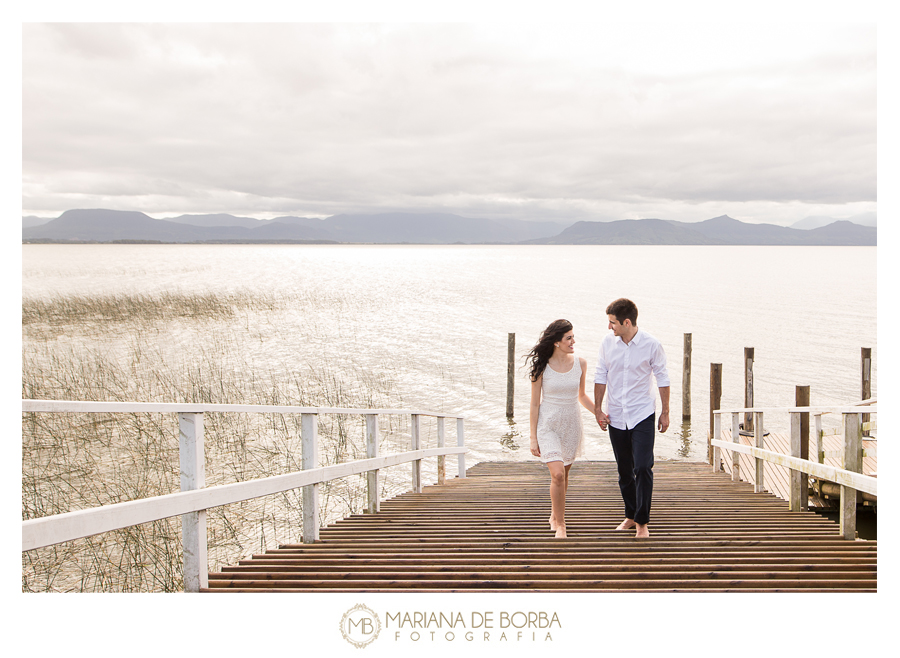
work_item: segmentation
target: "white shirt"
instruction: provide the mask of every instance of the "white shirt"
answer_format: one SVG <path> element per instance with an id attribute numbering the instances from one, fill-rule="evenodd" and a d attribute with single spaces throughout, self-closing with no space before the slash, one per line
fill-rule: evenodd
<path id="1" fill-rule="evenodd" d="M 655 375 L 656 387 L 668 387 L 670 383 L 666 367 L 666 356 L 660 342 L 649 334 L 639 329 L 628 344 L 612 333 L 604 337 L 600 349 L 594 379 L 595 384 L 606 384 L 607 412 L 611 425 L 619 429 L 630 429 L 654 413 L 656 408 L 656 391 L 652 381 Z"/>

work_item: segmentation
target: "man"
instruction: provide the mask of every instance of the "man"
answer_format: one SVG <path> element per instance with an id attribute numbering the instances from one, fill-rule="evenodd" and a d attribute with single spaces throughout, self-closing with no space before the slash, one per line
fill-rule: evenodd
<path id="1" fill-rule="evenodd" d="M 617 464 L 620 490 L 625 504 L 625 519 L 616 530 L 636 529 L 636 538 L 649 538 L 648 527 L 652 493 L 655 430 L 656 395 L 652 381 L 655 376 L 662 404 L 658 425 L 659 431 L 664 433 L 669 425 L 669 403 L 670 383 L 666 367 L 666 357 L 660 342 L 637 326 L 638 307 L 631 300 L 620 298 L 610 304 L 606 310 L 612 334 L 608 334 L 602 341 L 594 378 L 595 416 L 602 430 L 608 429 Z M 608 414 L 603 412 L 601 406 L 604 398 L 608 393 Z"/>

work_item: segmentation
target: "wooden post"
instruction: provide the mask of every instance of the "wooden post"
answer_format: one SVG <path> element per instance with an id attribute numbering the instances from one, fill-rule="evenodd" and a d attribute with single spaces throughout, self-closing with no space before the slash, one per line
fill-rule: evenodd
<path id="1" fill-rule="evenodd" d="M 319 539 L 318 511 L 319 505 L 319 483 L 302 487 L 302 543 L 312 543 Z M 317 414 L 304 412 L 301 416 L 301 467 L 303 471 L 318 468 Z"/>
<path id="2" fill-rule="evenodd" d="M 208 571 L 206 510 L 182 514 L 183 579 L 185 592 L 199 592 L 201 588 L 208 588 Z M 203 413 L 178 413 L 181 492 L 205 488 L 204 426 Z"/>
<path id="3" fill-rule="evenodd" d="M 744 381 L 745 385 L 744 408 L 754 408 L 753 380 L 753 367 L 755 348 L 744 348 Z M 753 418 L 753 414 L 749 412 L 745 413 L 744 426 L 745 431 L 754 432 Z"/>
<path id="4" fill-rule="evenodd" d="M 861 348 L 861 400 L 866 400 L 871 399 L 871 367 L 872 363 L 871 354 L 871 348 Z M 870 414 L 862 414 L 862 423 L 870 423 Z M 863 436 L 870 436 L 870 430 L 864 430 Z"/>
<path id="5" fill-rule="evenodd" d="M 515 369 L 515 333 L 508 333 L 508 362 L 507 385 L 507 399 L 506 414 L 508 418 L 514 417 L 514 391 Z"/>
<path id="6" fill-rule="evenodd" d="M 464 418 L 457 418 L 457 445 L 462 448 L 465 444 L 464 433 Z M 466 476 L 465 453 L 458 454 L 458 478 L 465 478 Z"/>
<path id="7" fill-rule="evenodd" d="M 732 413 L 732 442 L 738 444 L 740 443 L 740 413 Z M 736 482 L 740 480 L 740 453 L 732 450 L 732 480 Z"/>
<path id="8" fill-rule="evenodd" d="M 420 416 L 416 414 L 411 414 L 411 450 L 415 451 L 421 449 L 420 426 Z M 412 491 L 415 493 L 422 493 L 421 465 L 421 459 L 412 461 Z"/>
<path id="9" fill-rule="evenodd" d="M 437 447 L 442 449 L 445 445 L 445 417 L 437 417 Z M 442 485 L 445 484 L 445 455 L 439 455 L 437 459 L 437 482 Z"/>
<path id="10" fill-rule="evenodd" d="M 755 447 L 762 449 L 764 448 L 764 435 L 763 412 L 753 412 L 754 418 L 754 427 Z M 754 458 L 755 466 L 754 493 L 759 493 L 764 492 L 764 468 L 765 460 L 758 458 Z"/>
<path id="11" fill-rule="evenodd" d="M 365 418 L 366 424 L 366 452 L 367 458 L 374 458 L 378 457 L 379 434 L 378 414 L 366 414 Z M 367 480 L 367 507 L 366 511 L 369 513 L 376 513 L 380 511 L 380 501 L 379 497 L 380 479 L 380 473 L 378 469 L 367 472 L 366 476 Z"/>
<path id="12" fill-rule="evenodd" d="M 854 472 L 861 472 L 862 459 L 861 461 L 862 437 L 860 419 L 860 414 L 854 413 L 843 413 L 843 462 L 842 467 L 846 470 Z M 842 484 L 840 491 L 840 532 L 843 539 L 852 540 L 856 539 L 856 521 L 857 491 Z"/>
<path id="13" fill-rule="evenodd" d="M 709 436 L 712 437 L 714 430 L 714 416 L 713 411 L 721 408 L 722 382 L 722 364 L 718 363 L 710 363 L 710 403 Z M 711 440 L 708 443 L 708 460 L 711 465 L 713 462 L 713 454 Z"/>
<path id="14" fill-rule="evenodd" d="M 799 444 L 795 447 L 792 432 L 791 454 L 807 460 L 809 459 L 810 417 L 809 412 L 799 412 Z M 808 510 L 808 498 L 809 476 L 803 473 L 791 471 L 791 482 L 792 492 L 796 479 L 798 488 L 799 504 L 798 510 Z M 795 386 L 795 403 L 797 407 L 810 407 L 810 386 Z"/>
<path id="15" fill-rule="evenodd" d="M 682 420 L 688 420 L 691 418 L 691 368 L 692 346 L 692 333 L 684 333 L 683 366 L 682 397 Z"/>

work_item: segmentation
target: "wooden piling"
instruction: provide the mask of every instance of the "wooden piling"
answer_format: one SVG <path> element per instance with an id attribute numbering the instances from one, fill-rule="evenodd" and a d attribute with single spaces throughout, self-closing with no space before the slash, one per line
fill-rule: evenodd
<path id="1" fill-rule="evenodd" d="M 722 363 L 710 363 L 710 402 L 709 425 L 708 456 L 709 464 L 712 465 L 714 457 L 711 440 L 714 434 L 714 411 L 721 408 L 722 382 Z"/>
<path id="2" fill-rule="evenodd" d="M 691 418 L 691 367 L 692 345 L 692 333 L 684 333 L 683 364 L 682 399 L 682 420 L 688 420 Z"/>
<path id="3" fill-rule="evenodd" d="M 507 388 L 507 399 L 506 414 L 508 418 L 514 417 L 514 382 L 515 342 L 515 333 L 508 333 L 508 365 Z"/>
<path id="4" fill-rule="evenodd" d="M 755 348 L 749 347 L 744 347 L 744 382 L 745 386 L 744 405 L 745 409 L 754 407 L 753 383 L 753 367 Z M 753 416 L 752 412 L 746 412 L 744 419 L 744 430 L 750 432 L 754 431 Z"/>
<path id="5" fill-rule="evenodd" d="M 861 400 L 866 400 L 871 399 L 871 370 L 872 360 L 871 355 L 872 351 L 871 348 L 861 348 Z M 861 420 L 863 424 L 870 422 L 870 414 L 863 414 Z M 870 436 L 870 430 L 863 430 L 863 436 Z"/>

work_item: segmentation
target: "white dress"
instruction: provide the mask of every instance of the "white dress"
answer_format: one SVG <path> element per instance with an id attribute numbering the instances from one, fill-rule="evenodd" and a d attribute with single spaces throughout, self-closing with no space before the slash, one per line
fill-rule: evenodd
<path id="1" fill-rule="evenodd" d="M 537 439 L 541 454 L 540 458 L 542 462 L 561 461 L 566 465 L 572 464 L 581 453 L 583 429 L 578 396 L 581 377 L 580 359 L 575 357 L 573 367 L 566 373 L 560 373 L 552 369 L 548 364 L 543 371 L 542 386 L 542 395 L 537 424 Z"/>

